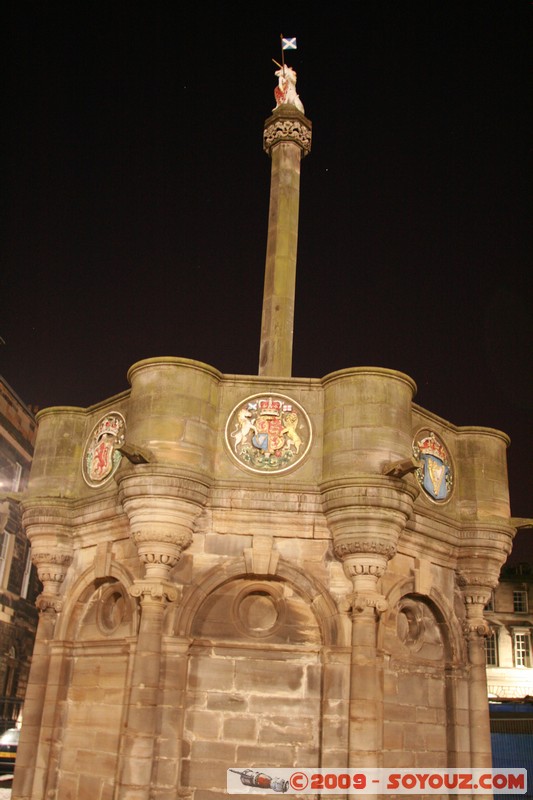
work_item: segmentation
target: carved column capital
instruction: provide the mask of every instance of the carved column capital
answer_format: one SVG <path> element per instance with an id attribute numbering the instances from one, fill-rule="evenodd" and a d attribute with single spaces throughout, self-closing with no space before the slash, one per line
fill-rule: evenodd
<path id="1" fill-rule="evenodd" d="M 466 618 L 463 623 L 463 633 L 467 639 L 487 636 L 490 631 L 489 626 L 484 617 L 484 608 L 490 598 L 492 590 L 496 584 L 488 575 L 469 570 L 464 572 L 458 571 L 457 576 L 457 581 L 461 591 L 466 611 Z"/>
<path id="2" fill-rule="evenodd" d="M 168 602 L 173 602 L 177 600 L 181 592 L 181 588 L 172 583 L 165 581 L 153 581 L 140 579 L 128 588 L 130 595 L 135 598 L 140 598 L 142 604 L 148 603 L 165 604 Z"/>
<path id="3" fill-rule="evenodd" d="M 295 107 L 285 106 L 275 111 L 272 116 L 267 119 L 264 126 L 264 150 L 270 155 L 273 148 L 281 142 L 288 142 L 296 144 L 301 150 L 301 158 L 311 151 L 312 129 L 312 123 L 299 111 Z"/>
<path id="4" fill-rule="evenodd" d="M 335 554 L 342 562 L 345 574 L 352 581 L 353 593 L 347 599 L 353 613 L 370 608 L 380 615 L 387 607 L 387 602 L 378 589 L 379 581 L 386 571 L 388 562 L 395 554 L 400 536 L 411 513 L 417 489 L 401 479 L 387 476 L 362 475 L 349 481 L 335 480 L 323 485 L 322 489 L 327 521 L 333 537 L 333 547 Z"/>
<path id="5" fill-rule="evenodd" d="M 143 566 L 145 577 L 158 583 L 166 580 L 170 571 L 178 562 L 183 552 L 192 543 L 192 531 L 196 517 L 200 514 L 206 501 L 209 487 L 195 476 L 184 476 L 168 465 L 152 464 L 139 464 L 120 471 L 116 477 L 119 488 L 119 499 L 129 519 L 131 536 L 137 548 L 139 559 Z"/>
<path id="6" fill-rule="evenodd" d="M 41 611 L 49 610 L 50 609 L 58 613 L 61 612 L 63 601 L 60 596 L 61 590 L 61 586 L 66 576 L 69 567 L 73 559 L 71 553 L 61 552 L 52 552 L 39 550 L 34 547 L 32 549 L 32 561 L 36 567 L 39 578 L 43 585 L 43 591 L 37 599 L 36 604 Z"/>
<path id="7" fill-rule="evenodd" d="M 71 504 L 61 498 L 44 500 L 36 498 L 31 500 L 25 500 L 23 504 L 23 526 L 31 544 L 32 562 L 36 567 L 39 578 L 43 585 L 43 591 L 36 600 L 38 610 L 58 613 L 62 610 L 63 600 L 61 595 L 63 583 L 73 560 L 73 549 L 71 527 Z"/>

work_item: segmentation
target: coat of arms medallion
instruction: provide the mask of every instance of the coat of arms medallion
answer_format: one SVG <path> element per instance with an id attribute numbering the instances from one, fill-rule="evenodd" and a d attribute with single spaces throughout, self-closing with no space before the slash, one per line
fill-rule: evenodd
<path id="1" fill-rule="evenodd" d="M 110 412 L 95 425 L 86 443 L 82 463 L 82 471 L 85 482 L 92 488 L 99 487 L 111 479 L 120 463 L 122 456 L 118 449 L 124 444 L 125 436 L 125 418 L 118 412 Z"/>
<path id="2" fill-rule="evenodd" d="M 285 396 L 271 393 L 251 396 L 240 402 L 230 414 L 226 425 L 225 436 L 226 445 L 233 458 L 242 466 L 256 473 L 281 473 L 293 468 L 302 461 L 310 448 L 312 437 L 311 423 L 307 414 L 300 404 Z"/>
<path id="3" fill-rule="evenodd" d="M 441 439 L 432 430 L 421 430 L 416 435 L 413 442 L 413 454 L 419 461 L 419 466 L 415 473 L 416 477 L 426 496 L 436 502 L 444 502 L 449 499 L 453 486 L 453 472 L 451 459 L 447 449 Z"/>

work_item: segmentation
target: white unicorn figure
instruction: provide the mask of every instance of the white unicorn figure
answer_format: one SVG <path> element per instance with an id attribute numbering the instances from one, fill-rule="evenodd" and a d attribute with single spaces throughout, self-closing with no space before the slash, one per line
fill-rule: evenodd
<path id="1" fill-rule="evenodd" d="M 291 67 L 284 65 L 274 73 L 278 78 L 278 85 L 274 90 L 274 94 L 276 102 L 276 107 L 274 111 L 282 105 L 287 104 L 291 104 L 304 114 L 304 107 L 296 91 L 296 86 L 297 74 Z"/>

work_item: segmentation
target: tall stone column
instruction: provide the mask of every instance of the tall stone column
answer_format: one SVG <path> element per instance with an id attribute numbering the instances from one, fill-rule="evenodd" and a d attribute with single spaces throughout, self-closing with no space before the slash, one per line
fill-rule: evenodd
<path id="1" fill-rule="evenodd" d="M 198 481 L 185 478 L 169 465 L 147 464 L 128 468 L 118 473 L 119 497 L 129 519 L 131 534 L 144 570 L 144 575 L 135 581 L 129 592 L 140 599 L 141 617 L 133 664 L 130 695 L 121 747 L 119 777 L 115 792 L 115 800 L 148 800 L 156 791 L 153 781 L 155 745 L 162 718 L 160 684 L 163 620 L 167 603 L 178 600 L 180 587 L 169 580 L 169 573 L 191 542 L 194 521 L 205 503 L 208 487 Z"/>
<path id="2" fill-rule="evenodd" d="M 55 780 L 57 771 L 49 768 L 52 757 L 55 722 L 58 704 L 66 690 L 63 667 L 65 659 L 64 648 L 53 654 L 53 643 L 57 621 L 63 605 L 62 587 L 73 557 L 73 551 L 69 518 L 69 503 L 61 499 L 48 499 L 45 503 L 42 499 L 26 500 L 23 505 L 23 524 L 32 547 L 32 558 L 43 586 L 43 593 L 36 599 L 40 614 L 25 700 L 24 721 L 17 753 L 17 768 L 12 790 L 13 800 L 29 800 L 44 797 L 51 777 Z"/>
<path id="3" fill-rule="evenodd" d="M 272 160 L 270 200 L 262 318 L 259 369 L 259 375 L 290 377 L 292 368 L 293 333 L 298 229 L 300 182 L 300 161 L 311 149 L 311 122 L 293 105 L 285 104 L 278 107 L 264 125 L 264 148 Z"/>

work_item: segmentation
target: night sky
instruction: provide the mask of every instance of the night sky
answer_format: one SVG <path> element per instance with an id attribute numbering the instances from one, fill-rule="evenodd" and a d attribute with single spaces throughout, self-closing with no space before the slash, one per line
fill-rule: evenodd
<path id="1" fill-rule="evenodd" d="M 418 383 L 416 402 L 457 425 L 480 425 L 504 430 L 512 439 L 508 460 L 513 515 L 533 516 L 531 490 L 533 439 L 531 233 L 531 3 L 518 1 L 301 3 L 176 3 L 8 2 L 3 11 L 2 236 L 3 297 L 0 330 L 0 372 L 25 402 L 38 406 L 91 405 L 128 388 L 126 371 L 138 359 L 176 355 L 205 361 L 226 373 L 257 374 L 271 163 L 262 150 L 262 126 L 274 107 L 274 59 L 281 60 L 280 34 L 297 37 L 298 50 L 285 56 L 298 73 L 298 92 L 313 126 L 313 150 L 302 164 L 293 375 L 317 378 L 350 366 L 380 366 L 404 371 Z"/>

